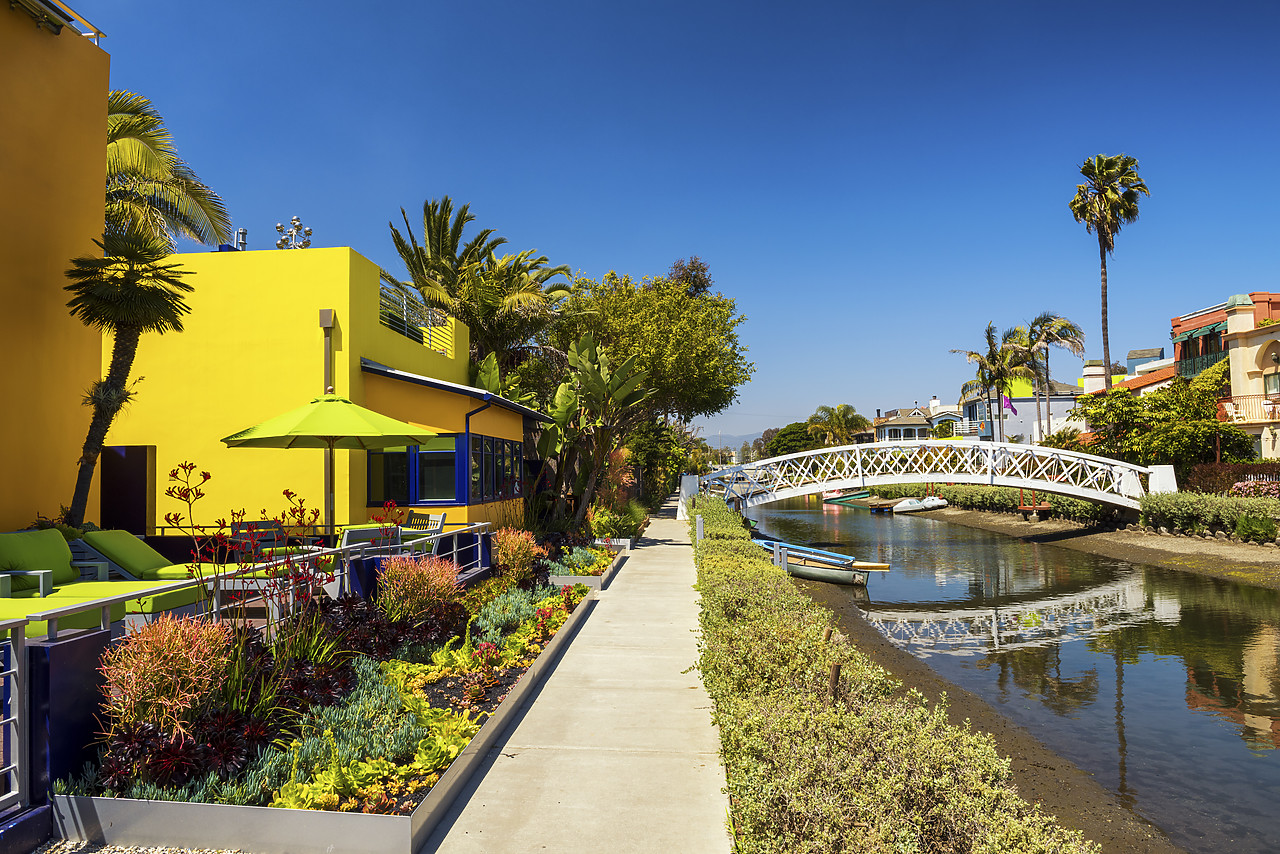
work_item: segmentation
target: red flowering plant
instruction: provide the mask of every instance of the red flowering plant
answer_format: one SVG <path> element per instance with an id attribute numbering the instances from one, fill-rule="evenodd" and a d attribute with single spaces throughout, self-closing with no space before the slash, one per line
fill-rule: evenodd
<path id="1" fill-rule="evenodd" d="M 261 512 L 262 521 L 246 521 L 246 510 L 232 511 L 229 518 L 218 518 L 212 526 L 195 524 L 196 504 L 206 496 L 203 487 L 213 477 L 207 470 L 196 473 L 197 465 L 184 461 L 169 473 L 170 484 L 164 495 L 184 503 L 187 513 L 170 512 L 165 515 L 165 523 L 187 534 L 192 540 L 190 576 L 201 580 L 202 595 L 208 596 L 214 584 L 221 584 L 220 571 L 234 552 L 242 570 L 236 577 L 252 580 L 252 591 L 277 613 L 288 613 L 298 602 L 307 602 L 318 587 L 333 580 L 332 559 L 310 559 L 309 551 L 290 544 L 298 541 L 319 523 L 319 510 L 307 508 L 304 500 L 291 490 L 282 490 L 289 506 L 272 518 L 264 508 Z M 231 590 L 228 598 L 239 599 L 241 595 Z"/>

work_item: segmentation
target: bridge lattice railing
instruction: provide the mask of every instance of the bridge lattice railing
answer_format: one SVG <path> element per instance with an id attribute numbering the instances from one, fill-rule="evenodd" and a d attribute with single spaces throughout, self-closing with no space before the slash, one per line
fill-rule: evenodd
<path id="1" fill-rule="evenodd" d="M 805 452 L 724 469 L 702 478 L 702 490 L 742 500 L 748 506 L 837 486 L 866 486 L 897 482 L 939 481 L 1028 487 L 1136 509 L 1144 490 L 1141 479 L 1151 472 L 1146 468 L 1103 457 L 1045 447 L 1007 443 L 922 440 L 846 446 Z"/>

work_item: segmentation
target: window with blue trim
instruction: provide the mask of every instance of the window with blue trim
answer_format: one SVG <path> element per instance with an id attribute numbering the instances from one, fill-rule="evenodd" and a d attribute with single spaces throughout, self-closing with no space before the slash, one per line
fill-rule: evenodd
<path id="1" fill-rule="evenodd" d="M 380 506 L 390 499 L 401 506 L 429 504 L 474 504 L 517 497 L 522 494 L 520 479 L 523 467 L 523 442 L 472 434 L 469 449 L 466 435 L 442 436 L 424 445 L 390 448 L 368 452 L 367 505 Z"/>

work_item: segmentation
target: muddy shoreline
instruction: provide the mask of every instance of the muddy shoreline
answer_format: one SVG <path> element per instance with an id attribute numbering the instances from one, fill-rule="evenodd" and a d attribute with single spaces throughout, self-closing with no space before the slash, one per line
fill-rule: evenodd
<path id="1" fill-rule="evenodd" d="M 797 586 L 836 614 L 841 627 L 859 649 L 909 687 L 917 689 L 933 703 L 946 694 L 950 721 L 960 726 L 969 721 L 974 730 L 990 733 L 1000 753 L 1010 758 L 1013 778 L 1022 796 L 1057 817 L 1063 825 L 1079 830 L 1108 852 L 1161 853 L 1182 851 L 1164 833 L 1120 804 L 1116 796 L 1068 760 L 1048 749 L 1029 731 L 1006 718 L 984 700 L 937 675 L 927 664 L 894 646 L 865 621 L 852 599 L 829 586 L 796 580 Z M 936 519 L 1116 559 L 1280 590 L 1280 549 L 1203 538 L 1087 528 L 1071 522 L 1052 520 L 1030 523 L 1015 515 L 947 508 L 922 514 Z"/>

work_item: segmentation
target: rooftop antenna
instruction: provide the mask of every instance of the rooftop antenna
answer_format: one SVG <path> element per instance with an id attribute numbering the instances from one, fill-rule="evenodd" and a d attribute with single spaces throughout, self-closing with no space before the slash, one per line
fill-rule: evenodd
<path id="1" fill-rule="evenodd" d="M 235 246 L 238 251 L 245 251 L 247 248 L 247 228 L 238 228 L 235 234 Z"/>

